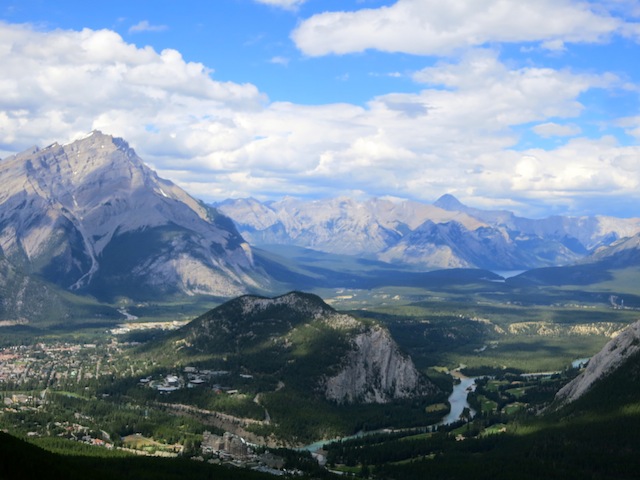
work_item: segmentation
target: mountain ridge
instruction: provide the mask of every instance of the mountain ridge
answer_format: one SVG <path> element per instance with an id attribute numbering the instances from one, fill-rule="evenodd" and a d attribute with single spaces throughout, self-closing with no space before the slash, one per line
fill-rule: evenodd
<path id="1" fill-rule="evenodd" d="M 461 267 L 486 268 L 496 270 L 528 269 L 573 264 L 597 249 L 611 244 L 621 238 L 640 233 L 640 219 L 620 219 L 599 216 L 587 217 L 566 217 L 556 216 L 538 220 L 519 217 L 508 211 L 481 210 L 467 206 L 448 193 L 431 205 L 406 200 L 394 201 L 374 198 L 364 201 L 342 198 L 307 201 L 286 197 L 280 201 L 262 203 L 255 199 L 227 200 L 214 205 L 233 219 L 242 235 L 256 246 L 272 244 L 300 246 L 329 253 L 345 254 L 431 269 Z"/>

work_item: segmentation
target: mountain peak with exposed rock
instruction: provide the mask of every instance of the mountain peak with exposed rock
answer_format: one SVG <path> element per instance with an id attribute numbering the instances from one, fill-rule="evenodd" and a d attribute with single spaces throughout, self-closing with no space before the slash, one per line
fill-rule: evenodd
<path id="1" fill-rule="evenodd" d="M 195 199 L 173 183 L 158 177 L 123 139 L 94 131 L 71 143 L 63 145 L 56 143 L 42 149 L 33 148 L 0 161 L 0 176 L 3 186 L 0 196 L 0 247 L 10 261 L 30 273 L 35 273 L 65 288 L 97 294 L 151 297 L 160 294 L 201 294 L 233 296 L 259 287 L 268 280 L 254 268 L 251 250 L 230 220 L 211 207 Z"/>
<path id="2" fill-rule="evenodd" d="M 434 206 L 450 211 L 463 211 L 468 208 L 468 207 L 459 201 L 454 195 L 450 194 L 444 194 L 436 200 L 433 204 Z"/>

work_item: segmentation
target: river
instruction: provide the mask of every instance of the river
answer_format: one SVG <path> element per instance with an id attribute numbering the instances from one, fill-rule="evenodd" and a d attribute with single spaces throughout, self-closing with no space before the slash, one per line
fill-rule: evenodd
<path id="1" fill-rule="evenodd" d="M 467 398 L 469 393 L 475 390 L 476 385 L 475 382 L 476 378 L 465 376 L 456 371 L 450 373 L 454 378 L 461 381 L 453 386 L 453 390 L 448 399 L 451 406 L 450 412 L 438 423 L 420 428 L 428 429 L 434 428 L 440 425 L 448 425 L 460 420 L 462 414 L 465 408 L 470 408 Z M 300 449 L 314 452 L 321 449 L 326 444 L 338 441 L 359 438 L 367 435 L 381 433 L 391 433 L 398 430 L 389 428 L 371 431 L 359 432 L 353 435 L 315 442 Z M 471 417 L 475 416 L 475 411 L 471 409 Z"/>
<path id="2" fill-rule="evenodd" d="M 454 376 L 459 379 L 461 383 L 455 384 L 453 390 L 448 399 L 451 406 L 450 412 L 443 418 L 439 425 L 448 425 L 460 420 L 462 414 L 465 408 L 470 408 L 468 401 L 468 393 L 474 391 L 476 386 L 475 382 L 476 378 L 466 377 L 459 374 Z M 475 411 L 471 410 L 471 417 L 475 416 Z"/>

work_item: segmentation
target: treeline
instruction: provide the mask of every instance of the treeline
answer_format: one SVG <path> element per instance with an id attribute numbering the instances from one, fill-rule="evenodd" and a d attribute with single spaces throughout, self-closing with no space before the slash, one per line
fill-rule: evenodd
<path id="1" fill-rule="evenodd" d="M 386 404 L 366 404 L 340 405 L 324 400 L 312 392 L 306 396 L 298 392 L 292 392 L 285 389 L 281 391 L 263 394 L 261 402 L 277 422 L 276 431 L 278 436 L 292 442 L 301 443 L 310 443 L 319 438 L 332 438 L 356 434 L 361 431 L 373 431 L 389 427 L 400 428 L 422 427 L 436 423 L 442 418 L 442 412 L 427 413 L 426 407 L 433 399 L 419 398 Z M 262 429 L 261 434 L 268 433 Z"/>
<path id="2" fill-rule="evenodd" d="M 613 417 L 584 417 L 579 420 L 559 423 L 539 420 L 523 426 L 512 434 L 493 435 L 456 441 L 453 435 L 442 432 L 423 438 L 396 439 L 375 444 L 340 442 L 328 446 L 328 465 L 366 466 L 375 478 L 417 480 L 428 478 L 447 479 L 471 478 L 481 480 L 544 479 L 636 479 L 640 466 L 638 447 L 640 436 L 640 416 L 620 415 Z"/>
<path id="3" fill-rule="evenodd" d="M 415 438 L 405 437 L 401 438 L 375 437 L 359 439 L 356 441 L 336 442 L 326 446 L 328 452 L 327 457 L 327 465 L 334 466 L 339 464 L 351 467 L 361 465 L 375 466 L 377 468 L 389 463 L 421 458 L 434 455 L 443 452 L 455 440 L 445 432 L 424 436 L 419 436 Z"/>
<path id="4" fill-rule="evenodd" d="M 586 418 L 562 423 L 544 422 L 530 424 L 521 434 L 507 435 L 495 435 L 458 442 L 449 442 L 443 452 L 428 459 L 419 459 L 401 464 L 382 464 L 375 470 L 381 478 L 400 478 L 408 480 L 430 478 L 446 479 L 467 478 L 494 480 L 511 480 L 515 478 L 525 480 L 544 479 L 636 479 L 640 468 L 640 457 L 637 452 L 640 439 L 640 417 L 620 415 L 614 418 Z"/>

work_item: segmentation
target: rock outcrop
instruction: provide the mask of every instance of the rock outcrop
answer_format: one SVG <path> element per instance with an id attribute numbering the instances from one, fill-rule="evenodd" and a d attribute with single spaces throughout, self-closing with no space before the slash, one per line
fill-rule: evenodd
<path id="1" fill-rule="evenodd" d="M 412 397 L 419 393 L 427 393 L 429 389 L 409 357 L 402 354 L 390 336 L 388 331 L 376 325 L 355 336 L 352 341 L 352 349 L 347 355 L 339 373 L 322 381 L 326 398 L 341 403 L 386 403 L 394 400 Z"/>
<path id="2" fill-rule="evenodd" d="M 602 350 L 590 359 L 586 368 L 581 374 L 562 388 L 556 395 L 556 401 L 558 405 L 566 404 L 574 401 L 578 399 L 588 392 L 599 380 L 609 375 L 619 368 L 631 357 L 640 351 L 640 321 L 637 321 L 623 330 L 613 339 L 608 342 Z"/>

